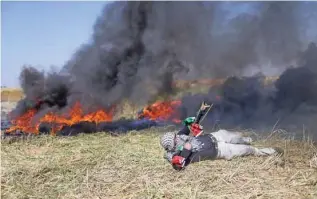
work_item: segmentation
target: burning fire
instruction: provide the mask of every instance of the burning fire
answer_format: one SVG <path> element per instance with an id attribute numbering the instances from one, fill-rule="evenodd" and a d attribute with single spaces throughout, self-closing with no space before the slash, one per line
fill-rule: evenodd
<path id="1" fill-rule="evenodd" d="M 37 134 L 38 132 L 38 128 L 39 124 L 33 124 L 32 119 L 33 117 L 36 113 L 37 112 L 36 109 L 33 109 L 29 110 L 24 114 L 16 119 L 12 121 L 13 126 L 6 130 L 7 133 L 10 133 L 19 130 L 25 132 L 33 132 Z"/>
<path id="2" fill-rule="evenodd" d="M 173 101 L 169 101 L 159 102 L 161 101 L 155 102 L 155 103 L 144 108 L 140 114 L 138 116 L 139 120 L 141 118 L 146 118 L 152 120 L 162 120 L 167 121 L 165 120 L 170 120 L 176 123 L 180 123 L 181 122 L 179 112 L 178 114 L 177 108 L 181 105 L 181 101 L 179 100 L 175 100 Z"/>
<path id="3" fill-rule="evenodd" d="M 45 115 L 37 121 L 33 121 L 34 117 L 36 113 L 36 109 L 32 109 L 28 111 L 24 114 L 16 119 L 12 121 L 13 126 L 6 130 L 7 133 L 11 133 L 19 130 L 25 133 L 32 133 L 39 134 L 39 127 L 41 123 L 48 123 L 53 124 L 52 127 L 51 134 L 55 135 L 55 133 L 63 128 L 63 126 L 70 126 L 77 123 L 82 122 L 92 122 L 96 123 L 104 122 L 108 122 L 112 121 L 113 115 L 113 110 L 106 112 L 100 109 L 101 110 L 84 115 L 80 103 L 76 102 L 67 115 L 59 115 L 55 113 L 50 112 Z"/>
<path id="4" fill-rule="evenodd" d="M 114 109 L 108 112 L 101 109 L 84 115 L 80 102 L 76 102 L 67 114 L 60 114 L 49 112 L 39 119 L 34 119 L 37 112 L 37 109 L 31 109 L 11 122 L 13 124 L 10 128 L 6 130 L 6 133 L 12 133 L 18 131 L 25 133 L 30 133 L 39 134 L 40 130 L 40 124 L 45 123 L 49 124 L 51 129 L 50 132 L 53 136 L 65 126 L 71 126 L 78 123 L 83 122 L 91 122 L 97 124 L 103 122 L 111 122 L 113 118 L 113 113 Z M 155 120 L 172 121 L 176 123 L 181 123 L 179 112 L 178 114 L 177 108 L 181 105 L 181 101 L 176 100 L 174 101 L 160 102 L 160 101 L 146 107 L 142 111 L 138 116 L 138 119 L 146 118 L 151 120 Z"/>

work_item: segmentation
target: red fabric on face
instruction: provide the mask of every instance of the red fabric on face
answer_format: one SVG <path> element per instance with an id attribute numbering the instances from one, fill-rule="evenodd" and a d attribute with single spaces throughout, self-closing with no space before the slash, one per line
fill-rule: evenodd
<path id="1" fill-rule="evenodd" d="M 172 164 L 181 165 L 182 165 L 185 160 L 185 158 L 180 156 L 174 156 L 172 159 Z"/>

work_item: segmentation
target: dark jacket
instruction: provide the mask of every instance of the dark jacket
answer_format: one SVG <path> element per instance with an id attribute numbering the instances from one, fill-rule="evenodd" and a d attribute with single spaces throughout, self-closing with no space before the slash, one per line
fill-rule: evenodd
<path id="1" fill-rule="evenodd" d="M 182 147 L 187 142 L 191 144 L 191 153 L 189 157 L 187 157 L 185 166 L 189 165 L 187 164 L 206 160 L 211 160 L 216 158 L 218 153 L 217 143 L 216 139 L 211 135 L 213 134 L 203 134 L 197 137 L 189 136 L 190 131 L 186 125 L 183 129 L 178 132 L 176 140 L 176 148 L 174 151 L 168 152 L 167 151 L 166 158 L 171 164 L 172 159 L 174 155 L 178 155 L 182 156 Z"/>

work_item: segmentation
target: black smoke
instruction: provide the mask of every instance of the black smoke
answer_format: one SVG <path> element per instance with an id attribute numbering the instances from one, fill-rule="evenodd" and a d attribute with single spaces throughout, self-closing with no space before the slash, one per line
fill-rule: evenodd
<path id="1" fill-rule="evenodd" d="M 63 67 L 61 71 L 47 73 L 39 71 L 34 67 L 23 67 L 20 77 L 21 85 L 26 95 L 25 99 L 20 101 L 13 115 L 19 115 L 30 108 L 35 108 L 42 112 L 51 109 L 62 111 L 77 101 L 81 102 L 85 109 L 91 111 L 92 106 L 108 108 L 124 99 L 128 99 L 135 103 L 146 104 L 161 95 L 170 96 L 175 90 L 172 83 L 179 79 L 222 78 L 231 76 L 218 91 L 211 90 L 208 95 L 190 96 L 183 99 L 187 109 L 196 109 L 195 103 L 199 103 L 200 98 L 205 98 L 217 104 L 212 118 L 231 125 L 229 126 L 275 120 L 287 112 L 292 115 L 303 103 L 311 106 L 315 102 L 311 98 L 315 92 L 312 88 L 315 84 L 315 75 L 311 72 L 316 70 L 314 66 L 316 62 L 314 55 L 317 46 L 312 43 L 306 52 L 301 53 L 308 43 L 306 32 L 310 31 L 312 38 L 317 39 L 316 30 L 311 29 L 308 24 L 317 19 L 312 8 L 317 6 L 315 2 L 167 2 L 114 2 L 106 5 L 100 16 L 96 20 L 90 42 L 83 44 Z M 297 67 L 285 71 L 275 85 L 269 88 L 262 85 L 263 76 L 254 76 L 258 71 L 266 75 L 278 75 L 295 62 Z M 235 13 L 239 6 L 248 10 Z M 252 77 L 238 78 L 246 75 L 253 75 Z M 217 99 L 217 95 L 222 96 L 221 100 Z M 187 110 L 189 115 L 194 111 Z"/>
<path id="2" fill-rule="evenodd" d="M 196 95 L 190 94 L 185 95 L 182 100 L 185 113 L 184 117 L 195 115 L 202 100 L 214 105 L 211 111 L 206 118 L 204 125 L 208 128 L 218 126 L 225 128 L 247 128 L 260 129 L 264 131 L 271 130 L 275 125 L 275 128 L 280 128 L 297 132 L 305 130 L 316 136 L 315 130 L 317 130 L 315 122 L 317 118 L 317 75 L 316 71 L 317 67 L 317 62 L 313 60 L 317 57 L 316 47 L 315 43 L 311 43 L 308 48 L 302 53 L 300 58 L 302 65 L 295 67 L 290 66 L 280 75 L 278 79 L 270 84 L 265 84 L 265 76 L 259 74 L 251 77 L 230 77 L 218 88 L 209 90 L 208 94 L 200 94 Z"/>
<path id="3" fill-rule="evenodd" d="M 121 119 L 116 121 L 110 122 L 104 122 L 96 124 L 97 123 L 89 122 L 81 122 L 68 126 L 63 126 L 62 129 L 57 132 L 56 131 L 56 135 L 67 136 L 72 136 L 77 135 L 81 133 L 85 133 L 106 132 L 110 132 L 114 134 L 118 134 L 125 133 L 128 131 L 135 130 L 139 131 L 140 130 L 147 129 L 153 127 L 165 126 L 168 123 L 154 121 L 145 119 L 141 120 L 123 119 Z M 42 134 L 46 134 L 51 133 L 54 126 L 54 123 L 41 123 L 39 127 L 39 132 Z"/>

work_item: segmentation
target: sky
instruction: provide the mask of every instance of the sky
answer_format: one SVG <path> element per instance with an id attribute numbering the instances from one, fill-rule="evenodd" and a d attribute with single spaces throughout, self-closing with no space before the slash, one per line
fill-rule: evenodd
<path id="1" fill-rule="evenodd" d="M 23 65 L 30 65 L 35 66 L 40 69 L 48 70 L 52 65 L 60 68 L 69 60 L 72 55 L 80 45 L 87 42 L 90 38 L 96 18 L 100 15 L 104 6 L 108 2 L 15 2 L 8 2 L 1 2 L 1 24 L 2 28 L 1 35 L 1 86 L 14 87 L 20 87 L 19 82 L 19 74 Z"/>
<path id="2" fill-rule="evenodd" d="M 24 64 L 29 64 L 37 67 L 41 69 L 48 69 L 52 66 L 61 67 L 69 60 L 72 55 L 80 45 L 87 42 L 92 34 L 94 24 L 96 19 L 101 13 L 104 6 L 107 2 L 90 2 L 1 2 L 1 86 L 14 87 L 20 87 L 19 82 L 19 76 L 21 68 Z"/>
<path id="3" fill-rule="evenodd" d="M 47 71 L 52 65 L 60 68 L 70 59 L 72 55 L 81 45 L 89 41 L 93 31 L 93 26 L 97 18 L 101 13 L 103 8 L 107 2 L 96 1 L 94 2 L 29 2 L 3 2 L 2 0 L 1 5 L 1 86 L 14 87 L 19 87 L 19 74 L 23 65 L 28 64 Z M 233 11 L 242 12 L 251 9 L 246 5 L 240 4 L 239 9 L 236 4 Z M 313 20 L 312 24 L 313 30 L 310 35 L 306 35 L 312 38 L 316 38 L 317 30 Z M 316 11 L 314 20 L 317 20 L 317 13 Z M 312 9 L 316 9 L 316 3 L 314 6 Z"/>

